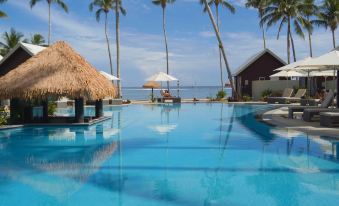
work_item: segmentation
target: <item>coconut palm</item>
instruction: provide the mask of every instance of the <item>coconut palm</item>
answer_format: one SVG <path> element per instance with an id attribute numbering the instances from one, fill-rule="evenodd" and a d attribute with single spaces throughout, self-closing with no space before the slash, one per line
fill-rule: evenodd
<path id="1" fill-rule="evenodd" d="M 34 34 L 31 39 L 30 42 L 35 45 L 39 45 L 41 46 L 45 44 L 45 40 L 43 36 L 42 35 L 37 33 L 38 34 Z"/>
<path id="2" fill-rule="evenodd" d="M 48 6 L 48 38 L 48 45 L 50 45 L 51 41 L 51 8 L 52 4 L 56 4 L 62 8 L 67 14 L 68 12 L 68 8 L 66 4 L 63 0 L 44 0 L 47 2 Z M 30 5 L 32 9 L 38 2 L 44 1 L 42 0 L 30 0 Z"/>
<path id="3" fill-rule="evenodd" d="M 0 18 L 8 17 L 7 16 L 7 14 L 3 11 L 0 10 Z M 0 4 L 2 4 L 6 2 L 8 0 L 0 0 Z"/>
<path id="4" fill-rule="evenodd" d="M 104 14 L 105 17 L 104 30 L 107 46 L 111 74 L 113 75 L 113 67 L 111 54 L 110 43 L 108 35 L 107 27 L 108 23 L 108 15 L 111 10 L 113 7 L 113 0 L 94 0 L 91 4 L 90 2 L 89 9 L 91 11 L 93 11 L 94 8 L 97 8 L 96 13 L 95 11 L 96 19 L 99 23 L 101 15 Z"/>
<path id="5" fill-rule="evenodd" d="M 260 18 L 260 22 L 262 22 L 262 20 L 264 13 L 264 9 L 268 6 L 269 2 L 268 0 L 247 0 L 247 1 L 245 5 L 247 8 L 251 8 L 250 7 L 258 10 L 259 18 Z M 260 24 L 260 26 L 262 30 L 262 34 L 264 49 L 266 49 L 266 38 L 265 29 L 263 24 Z"/>
<path id="6" fill-rule="evenodd" d="M 304 0 L 305 7 L 303 8 L 302 13 L 306 20 L 307 20 L 307 24 L 303 25 L 306 30 L 308 34 L 309 47 L 310 57 L 313 57 L 312 42 L 312 36 L 314 28 L 313 25 L 313 21 L 310 19 L 318 12 L 318 8 L 315 4 L 315 0 Z"/>
<path id="7" fill-rule="evenodd" d="M 320 26 L 327 28 L 325 29 L 330 28 L 332 35 L 333 44 L 334 48 L 336 47 L 335 32 L 335 31 L 337 28 L 339 20 L 339 1 L 337 0 L 324 0 L 322 5 L 319 8 L 319 12 L 317 15 L 318 18 L 317 19 L 313 21 L 313 23 L 319 26 Z"/>
<path id="8" fill-rule="evenodd" d="M 20 32 L 17 31 L 13 28 L 11 28 L 9 32 L 4 32 L 2 36 L 3 41 L 1 42 L 0 43 L 0 48 L 1 46 L 0 52 L 2 56 L 4 56 L 13 48 L 20 42 L 24 41 L 28 41 L 24 39 L 24 35 Z"/>
<path id="9" fill-rule="evenodd" d="M 208 0 L 209 7 L 210 6 L 215 5 L 216 17 L 216 22 L 219 33 L 220 31 L 220 26 L 219 11 L 219 7 L 221 6 L 227 9 L 233 14 L 235 13 L 235 7 L 227 0 Z M 222 62 L 222 53 L 219 47 L 219 61 L 220 73 L 221 87 L 221 91 L 224 91 L 223 71 Z M 201 0 L 200 1 L 203 5 L 203 1 Z M 206 8 L 204 10 L 206 13 Z"/>
<path id="10" fill-rule="evenodd" d="M 309 23 L 302 14 L 302 10 L 306 5 L 300 0 L 271 0 L 271 4 L 266 7 L 264 11 L 264 15 L 262 19 L 261 24 L 266 23 L 268 27 L 270 27 L 275 24 L 279 22 L 277 38 L 278 40 L 283 27 L 287 24 L 287 33 L 286 37 L 287 43 L 287 58 L 289 64 L 290 60 L 291 54 L 290 56 L 291 42 L 292 45 L 294 61 L 296 61 L 296 58 L 293 38 L 291 29 L 293 25 L 296 33 L 304 39 L 303 25 L 307 25 Z"/>
<path id="11" fill-rule="evenodd" d="M 231 85 L 232 91 L 235 98 L 236 99 L 239 97 L 235 89 L 233 80 L 232 75 L 229 64 L 227 58 L 225 50 L 223 44 L 220 33 L 218 29 L 218 27 L 214 19 L 214 17 L 209 5 L 208 4 L 207 0 L 202 0 L 205 6 L 205 9 L 208 13 L 213 27 L 218 41 L 219 42 L 219 46 L 222 53 L 223 58 L 226 66 L 226 69 L 228 73 L 228 78 Z"/>
<path id="12" fill-rule="evenodd" d="M 123 7 L 122 4 L 122 0 L 114 0 L 113 7 L 113 9 L 116 15 L 116 41 L 117 59 L 117 76 L 120 80 L 120 13 L 124 15 L 124 16 L 126 15 L 126 11 Z M 122 81 L 118 80 L 118 96 L 119 98 L 122 96 L 121 87 L 121 82 Z"/>
<path id="13" fill-rule="evenodd" d="M 152 3 L 156 5 L 161 6 L 162 10 L 162 14 L 163 30 L 165 43 L 166 55 L 166 71 L 168 75 L 169 73 L 169 56 L 167 39 L 166 28 L 166 12 L 165 14 L 167 4 L 172 4 L 176 1 L 174 0 L 152 0 Z M 169 91 L 169 82 L 167 82 L 167 88 Z"/>

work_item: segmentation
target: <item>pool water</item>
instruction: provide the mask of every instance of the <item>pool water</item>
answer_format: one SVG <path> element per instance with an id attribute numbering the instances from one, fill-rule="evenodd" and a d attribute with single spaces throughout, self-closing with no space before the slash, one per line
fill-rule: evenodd
<path id="1" fill-rule="evenodd" d="M 256 121 L 254 116 L 256 112 L 267 110 L 269 106 L 241 106 L 222 104 L 201 104 L 163 105 L 136 105 L 120 107 L 105 107 L 105 115 L 112 116 L 111 120 L 88 127 L 27 127 L 19 129 L 0 131 L 0 205 L 23 205 L 46 206 L 68 205 L 72 206 L 103 205 L 159 206 L 168 205 L 258 205 L 263 206 L 314 205 L 339 206 L 339 172 L 338 141 L 329 137 L 313 136 L 298 132 L 278 129 Z"/>

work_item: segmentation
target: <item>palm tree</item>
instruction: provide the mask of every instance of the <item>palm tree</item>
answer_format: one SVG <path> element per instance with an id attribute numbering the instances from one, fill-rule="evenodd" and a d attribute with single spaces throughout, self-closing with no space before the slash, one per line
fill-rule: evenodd
<path id="1" fill-rule="evenodd" d="M 37 45 L 41 46 L 45 44 L 45 40 L 43 36 L 42 35 L 37 33 L 38 34 L 34 34 L 32 37 L 30 42 L 35 45 Z"/>
<path id="2" fill-rule="evenodd" d="M 103 12 L 105 16 L 105 24 L 104 29 L 107 46 L 108 51 L 109 61 L 111 73 L 113 76 L 113 67 L 111 53 L 110 44 L 107 29 L 108 19 L 108 15 L 110 11 L 113 7 L 113 0 L 94 0 L 89 6 L 89 10 L 92 11 L 93 11 L 94 7 L 96 7 L 98 8 L 95 13 L 96 17 L 96 19 L 99 23 L 101 15 Z"/>
<path id="3" fill-rule="evenodd" d="M 208 2 L 209 6 L 210 6 L 214 4 L 216 12 L 216 22 L 219 33 L 220 32 L 220 28 L 219 11 L 219 6 L 221 6 L 227 9 L 233 14 L 235 13 L 235 8 L 232 4 L 227 1 L 229 0 L 209 0 Z M 224 91 L 223 71 L 222 62 L 222 53 L 219 47 L 219 61 L 220 73 L 221 87 L 221 91 Z M 200 1 L 203 5 L 203 1 L 201 0 Z M 206 11 L 206 8 L 203 10 Z"/>
<path id="4" fill-rule="evenodd" d="M 116 41 L 117 59 L 117 77 L 119 78 L 118 83 L 118 97 L 121 98 L 122 94 L 121 88 L 120 71 L 120 14 L 121 12 L 124 16 L 126 15 L 126 11 L 122 6 L 122 0 L 114 0 L 113 8 L 116 15 Z"/>
<path id="5" fill-rule="evenodd" d="M 222 53 L 223 58 L 225 63 L 228 74 L 228 78 L 230 82 L 233 94 L 236 100 L 239 97 L 235 89 L 233 80 L 232 75 L 229 64 L 227 59 L 226 54 L 221 37 L 218 27 L 214 19 L 214 17 L 209 5 L 208 4 L 207 0 L 202 0 L 205 6 L 205 9 L 208 13 L 212 24 L 218 41 L 219 42 L 219 46 Z"/>
<path id="6" fill-rule="evenodd" d="M 51 7 L 53 3 L 57 4 L 59 6 L 67 13 L 68 13 L 68 8 L 66 4 L 65 4 L 63 0 L 46 0 L 46 1 L 48 5 L 48 37 L 48 45 L 50 45 L 51 41 Z M 32 9 L 38 2 L 43 1 L 44 0 L 30 0 L 30 5 Z"/>
<path id="7" fill-rule="evenodd" d="M 2 56 L 4 56 L 13 48 L 20 42 L 25 41 L 24 36 L 22 33 L 17 31 L 13 28 L 11 28 L 10 31 L 11 32 L 7 32 L 3 33 L 2 37 L 3 41 L 1 42 L 0 43 L 0 48 L 1 46 L 0 52 Z"/>
<path id="8" fill-rule="evenodd" d="M 304 16 L 307 21 L 307 24 L 303 25 L 306 30 L 307 30 L 308 35 L 309 47 L 310 57 L 313 57 L 312 42 L 312 37 L 314 27 L 313 26 L 313 22 L 311 19 L 311 17 L 315 15 L 318 11 L 317 12 L 318 8 L 315 4 L 315 0 L 304 0 L 304 4 L 305 6 L 302 11 L 303 16 Z"/>
<path id="9" fill-rule="evenodd" d="M 334 49 L 336 47 L 335 32 L 335 31 L 337 28 L 339 20 L 339 1 L 337 0 L 324 0 L 323 4 L 319 7 L 319 12 L 317 15 L 318 18 L 312 22 L 317 25 L 320 26 L 327 28 L 325 29 L 330 28 L 332 33 L 333 45 Z"/>
<path id="10" fill-rule="evenodd" d="M 174 0 L 152 0 L 152 3 L 156 5 L 161 6 L 162 10 L 162 14 L 163 30 L 165 43 L 166 55 L 166 71 L 168 75 L 169 73 L 169 62 L 168 45 L 167 41 L 166 26 L 166 15 L 165 13 L 167 4 L 172 4 L 176 1 Z M 169 91 L 169 82 L 167 82 L 167 88 Z"/>
<path id="11" fill-rule="evenodd" d="M 258 10 L 259 18 L 260 18 L 260 22 L 262 22 L 262 20 L 264 13 L 265 8 L 266 8 L 269 3 L 269 1 L 267 0 L 247 0 L 246 4 L 244 5 L 248 8 L 252 7 Z M 264 49 L 266 49 L 266 38 L 265 29 L 263 24 L 260 24 L 260 26 L 262 30 L 262 34 Z"/>
<path id="12" fill-rule="evenodd" d="M 302 25 L 307 25 L 308 21 L 304 17 L 301 12 L 305 5 L 301 0 L 272 0 L 270 5 L 267 6 L 264 11 L 264 15 L 262 19 L 261 24 L 266 23 L 268 27 L 270 27 L 278 22 L 279 24 L 277 38 L 278 40 L 282 29 L 285 24 L 287 24 L 287 34 L 286 38 L 287 42 L 287 55 L 288 63 L 290 63 L 290 56 L 291 42 L 293 51 L 294 61 L 296 61 L 296 57 L 294 43 L 291 28 L 293 26 L 296 33 L 300 36 L 304 38 L 304 34 L 302 29 Z"/>
<path id="13" fill-rule="evenodd" d="M 7 14 L 3 11 L 0 10 L 0 18 L 8 17 L 7 16 Z M 8 0 L 0 0 L 0 4 L 2 4 L 6 2 Z"/>

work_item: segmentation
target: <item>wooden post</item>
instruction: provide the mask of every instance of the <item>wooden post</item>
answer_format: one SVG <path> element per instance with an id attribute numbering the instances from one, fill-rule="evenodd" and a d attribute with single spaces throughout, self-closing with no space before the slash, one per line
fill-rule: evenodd
<path id="1" fill-rule="evenodd" d="M 43 111 L 43 122 L 46 123 L 48 122 L 48 100 L 44 100 L 42 101 Z"/>
<path id="2" fill-rule="evenodd" d="M 10 100 L 10 120 L 11 124 L 15 124 L 19 123 L 21 118 L 20 109 L 20 100 L 16 98 L 14 98 Z"/>
<path id="3" fill-rule="evenodd" d="M 103 117 L 103 100 L 96 100 L 95 105 L 95 117 L 98 118 Z"/>
<path id="4" fill-rule="evenodd" d="M 78 123 L 84 123 L 84 99 L 82 98 L 77 98 L 79 99 L 75 99 L 75 122 Z"/>

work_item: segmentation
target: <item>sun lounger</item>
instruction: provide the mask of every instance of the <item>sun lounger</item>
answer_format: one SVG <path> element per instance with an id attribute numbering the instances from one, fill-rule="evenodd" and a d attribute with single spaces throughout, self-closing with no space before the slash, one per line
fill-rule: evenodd
<path id="1" fill-rule="evenodd" d="M 325 112 L 329 112 L 333 113 L 335 112 L 339 112 L 339 109 L 333 108 L 307 108 L 309 109 L 305 109 L 303 113 L 303 120 L 307 122 L 311 122 L 312 121 L 314 116 L 319 115 L 321 114 L 319 113 Z"/>
<path id="2" fill-rule="evenodd" d="M 280 102 L 282 98 L 286 98 L 291 97 L 293 93 L 293 89 L 289 88 L 285 88 L 281 97 L 268 97 L 267 103 L 272 104 L 278 103 Z"/>
<path id="3" fill-rule="evenodd" d="M 321 126 L 330 127 L 339 127 L 339 110 L 336 111 L 338 112 L 326 112 L 320 113 L 320 124 Z"/>
<path id="4" fill-rule="evenodd" d="M 282 103 L 291 102 L 296 102 L 300 101 L 302 97 L 304 97 L 307 91 L 306 89 L 299 89 L 295 95 L 296 96 L 292 97 L 282 98 L 284 102 Z"/>
<path id="5" fill-rule="evenodd" d="M 305 109 L 324 109 L 329 107 L 333 101 L 334 97 L 334 93 L 331 89 L 326 95 L 326 96 L 320 107 L 314 106 L 298 106 L 290 107 L 288 108 L 289 112 L 288 114 L 288 118 L 293 119 L 294 117 L 294 113 L 297 112 L 304 112 Z"/>

